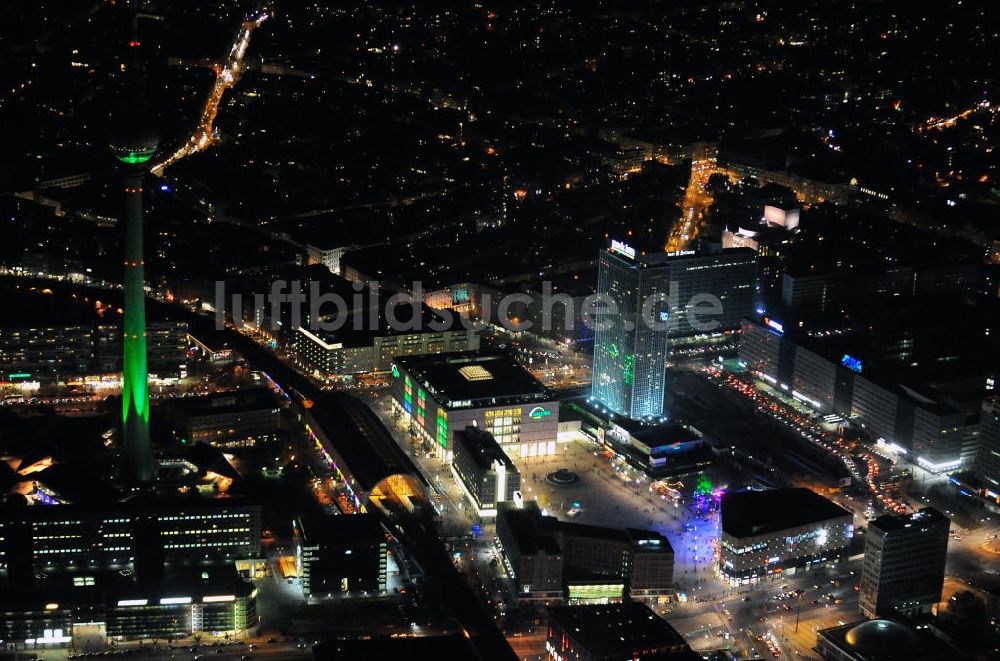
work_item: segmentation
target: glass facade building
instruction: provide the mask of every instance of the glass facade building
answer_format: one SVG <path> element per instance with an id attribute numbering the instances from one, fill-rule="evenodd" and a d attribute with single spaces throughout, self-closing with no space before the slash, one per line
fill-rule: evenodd
<path id="1" fill-rule="evenodd" d="M 614 413 L 636 419 L 660 417 L 663 413 L 665 368 L 668 355 L 670 338 L 690 338 L 705 333 L 729 331 L 739 328 L 741 319 L 752 310 L 756 276 L 756 257 L 751 249 L 733 249 L 703 254 L 691 252 L 637 255 L 631 247 L 614 240 L 611 248 L 600 252 L 597 292 L 601 299 L 595 312 L 593 396 Z"/>
<path id="2" fill-rule="evenodd" d="M 662 416 L 663 408 L 665 366 L 668 350 L 668 332 L 665 324 L 657 323 L 654 328 L 642 321 L 642 303 L 652 294 L 667 294 L 669 281 L 668 269 L 646 268 L 627 254 L 605 250 L 599 255 L 598 292 L 605 306 L 613 302 L 615 312 L 596 316 L 593 386 L 593 396 L 615 413 L 637 419 Z M 659 322 L 661 314 L 668 314 L 665 298 L 652 303 L 653 319 Z"/>

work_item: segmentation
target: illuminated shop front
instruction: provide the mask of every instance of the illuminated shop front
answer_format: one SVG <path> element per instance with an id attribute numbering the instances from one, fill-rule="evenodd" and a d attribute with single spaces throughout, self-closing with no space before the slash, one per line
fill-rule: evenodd
<path id="1" fill-rule="evenodd" d="M 734 585 L 752 584 L 803 569 L 810 569 L 846 557 L 854 534 L 853 517 L 851 513 L 808 489 L 798 488 L 757 492 L 753 491 L 726 493 L 721 497 L 721 529 L 719 571 L 723 580 Z"/>

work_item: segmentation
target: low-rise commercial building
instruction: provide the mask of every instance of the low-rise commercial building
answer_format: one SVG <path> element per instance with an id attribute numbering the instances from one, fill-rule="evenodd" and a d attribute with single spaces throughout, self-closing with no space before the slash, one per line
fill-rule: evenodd
<path id="1" fill-rule="evenodd" d="M 207 443 L 220 448 L 251 447 L 257 443 L 273 440 L 277 437 L 280 415 L 280 409 L 269 389 L 251 389 L 219 393 L 198 397 L 175 398 L 169 402 L 170 414 L 174 437 L 185 444 Z"/>
<path id="2" fill-rule="evenodd" d="M 554 517 L 544 515 L 533 500 L 520 507 L 513 503 L 502 503 L 498 506 L 496 543 L 504 568 L 520 599 L 554 603 L 563 600 L 567 587 L 572 601 L 611 601 L 629 597 L 652 603 L 667 601 L 673 590 L 674 552 L 667 539 L 654 531 L 628 528 L 622 529 L 562 522 Z"/>
<path id="3" fill-rule="evenodd" d="M 453 454 L 451 465 L 456 479 L 480 517 L 491 517 L 496 515 L 498 502 L 520 500 L 520 474 L 514 464 L 490 433 L 475 426 L 455 431 Z"/>
<path id="4" fill-rule="evenodd" d="M 685 660 L 701 658 L 693 653 L 681 635 L 669 624 L 644 604 L 635 601 L 611 604 L 595 605 L 559 606 L 549 607 L 549 630 L 545 645 L 549 658 L 558 661 L 631 661 L 648 658 Z"/>
<path id="5" fill-rule="evenodd" d="M 850 512 L 805 487 L 764 491 L 745 491 L 724 493 L 721 500 L 721 548 L 719 571 L 724 580 L 736 585 L 757 583 L 776 574 L 786 574 L 832 562 L 846 556 L 854 533 L 853 517 Z"/>
<path id="6" fill-rule="evenodd" d="M 559 404 L 541 383 L 527 370 L 506 354 L 486 352 L 464 352 L 396 359 L 391 388 L 394 414 L 441 456 L 448 457 L 452 453 L 455 431 L 472 425 L 490 432 L 509 456 L 531 457 L 555 454 L 558 434 Z"/>
<path id="7" fill-rule="evenodd" d="M 634 466 L 654 477 L 675 476 L 697 472 L 707 467 L 712 461 L 711 451 L 706 447 L 701 436 L 694 430 L 679 424 L 671 423 L 655 424 L 617 417 L 609 421 L 604 436 L 605 443 L 617 453 L 621 454 Z"/>

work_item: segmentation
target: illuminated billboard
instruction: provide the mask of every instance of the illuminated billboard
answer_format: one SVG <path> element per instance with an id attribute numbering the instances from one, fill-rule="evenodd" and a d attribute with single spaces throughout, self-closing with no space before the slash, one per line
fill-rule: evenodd
<path id="1" fill-rule="evenodd" d="M 612 240 L 611 243 L 610 252 L 620 254 L 631 259 L 635 259 L 636 255 L 635 249 L 631 246 L 619 240 Z"/>
<path id="2" fill-rule="evenodd" d="M 862 373 L 862 361 L 859 359 L 847 354 L 844 354 L 841 360 L 842 365 L 857 373 Z"/>

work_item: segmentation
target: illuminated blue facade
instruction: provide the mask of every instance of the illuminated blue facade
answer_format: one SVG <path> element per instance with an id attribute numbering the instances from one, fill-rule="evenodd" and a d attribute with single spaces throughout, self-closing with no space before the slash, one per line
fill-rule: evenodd
<path id="1" fill-rule="evenodd" d="M 669 268 L 648 268 L 623 252 L 605 250 L 599 255 L 598 294 L 614 304 L 617 313 L 596 316 L 593 397 L 614 413 L 636 419 L 663 416 L 665 366 L 668 353 L 667 323 L 668 313 L 666 297 L 669 283 Z M 643 323 L 642 312 L 643 301 L 657 293 L 663 295 L 661 300 L 655 300 L 647 312 L 656 324 Z"/>
<path id="2" fill-rule="evenodd" d="M 756 254 L 749 249 L 733 249 L 707 254 L 658 252 L 650 255 L 638 254 L 628 245 L 613 240 L 611 248 L 600 252 L 597 291 L 603 300 L 614 302 L 616 313 L 596 316 L 593 397 L 612 412 L 635 419 L 654 418 L 663 416 L 665 370 L 668 353 L 668 338 L 687 337 L 707 332 L 720 332 L 739 328 L 741 320 L 752 311 L 756 271 Z"/>

